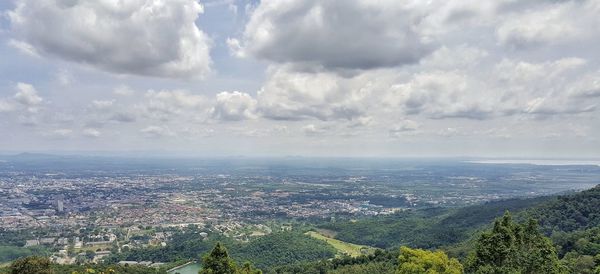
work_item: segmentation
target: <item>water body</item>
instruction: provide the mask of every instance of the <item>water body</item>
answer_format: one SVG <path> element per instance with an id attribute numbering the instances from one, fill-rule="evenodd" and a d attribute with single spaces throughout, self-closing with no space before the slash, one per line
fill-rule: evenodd
<path id="1" fill-rule="evenodd" d="M 472 161 L 468 161 L 472 163 L 493 164 L 525 164 L 538 165 L 545 166 L 543 165 L 552 166 L 560 166 L 579 165 L 596 166 L 600 166 L 600 160 L 576 160 L 544 159 L 502 159 L 498 160 L 490 160 Z"/>
<path id="2" fill-rule="evenodd" d="M 181 268 L 176 269 L 166 272 L 169 274 L 197 274 L 201 268 L 201 265 L 198 263 L 192 263 L 194 264 L 189 264 Z"/>

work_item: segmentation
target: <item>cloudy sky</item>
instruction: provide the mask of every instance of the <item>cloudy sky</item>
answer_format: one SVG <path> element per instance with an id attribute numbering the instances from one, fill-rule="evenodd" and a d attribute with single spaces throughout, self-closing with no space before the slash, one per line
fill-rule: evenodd
<path id="1" fill-rule="evenodd" d="M 147 152 L 205 156 L 238 155 L 383 156 L 593 157 L 600 157 L 600 1 L 594 0 L 427 0 L 256 0 L 8 0 L 0 2 L 0 152 Z"/>

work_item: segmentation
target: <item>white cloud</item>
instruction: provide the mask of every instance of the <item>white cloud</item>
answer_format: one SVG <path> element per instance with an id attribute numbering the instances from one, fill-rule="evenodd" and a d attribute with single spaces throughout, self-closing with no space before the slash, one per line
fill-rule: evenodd
<path id="1" fill-rule="evenodd" d="M 130 96 L 136 93 L 135 92 L 135 91 L 129 87 L 125 85 L 121 85 L 119 86 L 118 86 L 113 90 L 113 94 L 121 96 Z"/>
<path id="2" fill-rule="evenodd" d="M 236 91 L 231 92 L 222 92 L 216 95 L 216 101 L 215 106 L 211 109 L 211 114 L 214 119 L 229 121 L 236 121 L 255 118 L 256 100 L 249 95 L 249 94 Z"/>
<path id="3" fill-rule="evenodd" d="M 163 1 L 157 0 L 101 1 L 17 0 L 15 9 L 8 13 L 13 31 L 18 40 L 10 43 L 28 54 L 39 53 L 93 66 L 105 70 L 117 73 L 169 77 L 202 77 L 210 71 L 211 60 L 209 54 L 211 42 L 207 35 L 196 26 L 195 21 L 203 11 L 203 7 L 195 0 L 179 0 Z"/>
<path id="4" fill-rule="evenodd" d="M 151 138 L 170 137 L 175 136 L 175 133 L 171 131 L 168 127 L 154 126 L 149 126 L 139 131 L 147 137 Z"/>
<path id="5" fill-rule="evenodd" d="M 542 2 L 526 12 L 521 10 L 507 14 L 499 25 L 496 32 L 497 38 L 501 44 L 519 48 L 520 47 L 528 47 L 552 44 L 558 44 L 571 41 L 582 38 L 585 34 L 580 18 L 588 16 L 597 16 L 598 8 L 595 12 L 592 7 L 584 1 L 581 3 L 575 3 L 572 1 L 561 1 L 544 3 Z M 583 9 L 582 7 L 592 8 L 592 10 Z"/>
<path id="6" fill-rule="evenodd" d="M 582 100 L 598 98 L 600 97 L 600 71 L 595 71 L 582 76 L 570 87 L 569 91 L 569 95 L 582 98 Z"/>
<path id="7" fill-rule="evenodd" d="M 226 43 L 229 49 L 229 51 L 231 55 L 239 58 L 243 58 L 246 57 L 246 53 L 245 53 L 240 41 L 238 39 L 232 38 L 228 38 L 226 41 Z"/>
<path id="8" fill-rule="evenodd" d="M 136 107 L 142 112 L 142 114 L 150 118 L 165 121 L 175 118 L 182 115 L 192 115 L 201 112 L 208 103 L 205 97 L 200 95 L 196 95 L 184 90 L 162 90 L 160 91 L 148 90 L 144 96 L 146 100 Z"/>
<path id="9" fill-rule="evenodd" d="M 4 99 L 0 100 L 0 113 L 5 112 L 9 112 L 13 110 L 15 110 L 14 109 L 13 105 L 6 100 L 2 100 Z"/>
<path id="10" fill-rule="evenodd" d="M 39 57 L 39 54 L 35 48 L 35 47 L 30 44 L 25 42 L 12 39 L 10 39 L 8 43 L 8 45 L 16 49 L 22 53 L 29 56 L 34 57 Z"/>
<path id="11" fill-rule="evenodd" d="M 72 73 L 69 71 L 64 69 L 60 69 L 56 74 L 56 79 L 59 84 L 63 86 L 67 86 L 71 85 L 74 81 L 74 77 Z"/>
<path id="12" fill-rule="evenodd" d="M 314 118 L 322 120 L 334 120 L 343 119 L 350 120 L 361 117 L 364 113 L 363 104 L 368 102 L 369 90 L 360 90 L 360 87 L 354 86 L 354 82 L 361 82 L 361 80 L 351 79 L 345 79 L 334 73 L 323 72 L 319 73 L 299 72 L 294 70 L 287 66 L 274 66 L 269 69 L 267 81 L 259 91 L 257 96 L 259 110 L 264 117 L 277 120 L 298 120 Z"/>
<path id="13" fill-rule="evenodd" d="M 92 102 L 92 106 L 97 109 L 102 110 L 108 109 L 112 107 L 114 103 L 114 100 L 93 100 Z"/>
<path id="14" fill-rule="evenodd" d="M 330 69 L 366 69 L 398 66 L 417 62 L 431 50 L 431 39 L 419 33 L 419 23 L 422 18 L 421 9 L 425 6 L 418 1 L 380 1 L 346 0 L 325 1 L 311 0 L 265 0 L 260 3 L 253 12 L 244 32 L 244 51 L 256 57 L 281 63 L 293 62 L 318 65 Z M 230 46 L 239 47 L 239 43 L 232 39 Z"/>
<path id="15" fill-rule="evenodd" d="M 319 127 L 313 124 L 309 124 L 303 127 L 302 126 L 302 130 L 306 136 L 317 136 L 326 133 L 326 128 L 322 127 Z"/>
<path id="16" fill-rule="evenodd" d="M 405 120 L 398 122 L 393 125 L 393 126 L 389 131 L 390 136 L 395 137 L 399 137 L 407 133 L 411 132 L 415 132 L 420 126 L 420 124 L 414 121 L 410 120 Z"/>
<path id="17" fill-rule="evenodd" d="M 432 119 L 453 118 L 484 119 L 489 117 L 495 108 L 495 96 L 485 98 L 476 94 L 483 92 L 483 84 L 471 78 L 464 74 L 450 71 L 434 71 L 415 74 L 409 82 L 401 83 L 393 85 L 390 90 L 384 103 L 392 107 L 396 106 L 401 108 L 406 114 L 413 115 L 424 115 Z"/>
<path id="18" fill-rule="evenodd" d="M 36 89 L 31 85 L 26 83 L 18 83 L 16 87 L 18 91 L 14 96 L 14 99 L 19 103 L 27 107 L 32 107 L 40 104 L 43 100 L 37 93 Z"/>
<path id="19" fill-rule="evenodd" d="M 100 137 L 101 133 L 101 132 L 96 129 L 92 128 L 87 128 L 83 130 L 82 134 L 86 137 L 95 138 Z"/>
<path id="20" fill-rule="evenodd" d="M 57 129 L 49 132 L 46 132 L 44 135 L 47 137 L 51 138 L 62 139 L 66 138 L 71 137 L 71 136 L 73 132 L 71 129 Z"/>

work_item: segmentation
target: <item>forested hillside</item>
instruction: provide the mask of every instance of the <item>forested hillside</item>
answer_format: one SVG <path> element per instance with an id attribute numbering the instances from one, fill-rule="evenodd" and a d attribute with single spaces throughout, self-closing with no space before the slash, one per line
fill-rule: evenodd
<path id="1" fill-rule="evenodd" d="M 528 211 L 529 215 L 539 221 L 541 226 L 545 233 L 549 234 L 555 231 L 560 231 L 569 232 L 584 229 L 594 228 L 600 226 L 600 185 L 589 190 L 574 194 L 560 196 L 534 207 Z"/>
<path id="2" fill-rule="evenodd" d="M 519 212 L 554 199 L 549 197 L 541 197 L 530 199 L 514 199 L 490 202 L 480 205 L 475 205 L 457 209 L 435 208 L 400 212 L 393 215 L 355 221 L 340 222 L 324 224 L 320 226 L 337 232 L 336 238 L 344 241 L 383 248 L 389 248 L 403 245 L 424 248 L 433 248 L 458 243 L 468 239 L 474 231 L 480 229 L 508 210 L 512 212 Z"/>

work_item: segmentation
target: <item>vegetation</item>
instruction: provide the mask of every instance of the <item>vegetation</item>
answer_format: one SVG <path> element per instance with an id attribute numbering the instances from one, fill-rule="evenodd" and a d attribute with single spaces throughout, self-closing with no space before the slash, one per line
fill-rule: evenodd
<path id="1" fill-rule="evenodd" d="M 467 271 L 474 273 L 564 273 L 565 269 L 561 266 L 555 249 L 550 240 L 539 232 L 537 222 L 531 219 L 525 224 L 514 223 L 509 212 L 506 212 L 504 216 L 500 219 L 495 221 L 492 231 L 483 233 L 479 238 L 475 247 L 475 251 L 469 258 L 467 262 Z"/>
<path id="2" fill-rule="evenodd" d="M 46 249 L 42 247 L 31 247 L 27 248 L 14 246 L 0 246 L 0 263 L 5 262 L 10 262 L 16 259 L 35 255 L 40 256 L 46 256 L 50 255 Z"/>
<path id="3" fill-rule="evenodd" d="M 219 242 L 218 242 L 209 254 L 206 254 L 202 259 L 203 267 L 199 274 L 235 274 L 236 270 L 235 262 L 229 256 L 227 249 Z"/>
<path id="4" fill-rule="evenodd" d="M 202 261 L 203 267 L 198 274 L 260 274 L 263 272 L 257 269 L 256 269 L 248 262 L 244 263 L 242 267 L 237 267 L 233 259 L 231 259 L 227 250 L 219 241 L 215 246 L 210 253 L 203 256 Z"/>
<path id="5" fill-rule="evenodd" d="M 184 230 L 173 234 L 172 238 L 169 245 L 162 247 L 160 246 L 129 250 L 120 254 L 116 254 L 106 259 L 110 262 L 115 263 L 119 261 L 149 261 L 160 262 L 187 261 L 197 259 L 199 254 L 207 253 L 218 242 L 224 243 L 229 246 L 235 246 L 233 240 L 217 234 L 211 234 L 211 236 L 205 239 L 199 234 L 205 231 L 195 226 L 190 226 Z"/>
<path id="6" fill-rule="evenodd" d="M 253 262 L 258 268 L 269 268 L 282 265 L 300 262 L 307 262 L 335 257 L 336 249 L 322 240 L 318 240 L 298 232 L 277 232 L 269 235 L 255 239 L 233 252 L 234 257 Z"/>
<path id="7" fill-rule="evenodd" d="M 372 254 L 359 256 L 354 258 L 347 256 L 326 260 L 304 263 L 299 263 L 280 266 L 274 268 L 272 272 L 277 273 L 319 274 L 322 273 L 349 273 L 366 274 L 375 273 L 390 274 L 395 273 L 398 263 L 399 250 L 389 250 L 389 251 L 378 249 Z"/>
<path id="8" fill-rule="evenodd" d="M 420 248 L 438 248 L 444 246 L 456 244 L 469 239 L 473 233 L 483 228 L 507 210 L 514 212 L 519 212 L 553 199 L 548 197 L 529 199 L 512 199 L 500 201 L 489 202 L 483 205 L 470 206 L 457 209 L 435 208 L 405 211 L 391 215 L 354 221 L 330 223 L 323 224 L 321 227 L 337 232 L 336 238 L 342 241 L 381 248 L 390 248 L 400 246 L 408 246 Z"/>
<path id="9" fill-rule="evenodd" d="M 600 274 L 600 186 L 590 190 L 559 197 L 501 201 L 457 209 L 436 208 L 402 212 L 388 216 L 352 221 L 327 222 L 319 227 L 334 230 L 338 235 L 323 235 L 314 231 L 298 230 L 272 233 L 243 243 L 212 232 L 207 238 L 199 235 L 206 231 L 193 226 L 173 234 L 169 246 L 134 249 L 112 257 L 107 264 L 91 265 L 53 265 L 47 258 L 30 256 L 34 250 L 9 246 L 0 248 L 0 254 L 21 254 L 28 257 L 14 261 L 8 268 L 0 268 L 0 274 L 73 273 L 120 273 L 131 274 L 164 273 L 164 269 L 156 269 L 137 266 L 118 266 L 113 263 L 119 260 L 156 261 L 169 262 L 198 259 L 199 254 L 207 254 L 202 258 L 203 268 L 200 273 L 261 274 L 251 263 L 240 263 L 246 261 L 252 262 L 267 273 L 332 273 L 336 274 L 349 273 L 464 273 L 569 273 Z M 375 249 L 365 252 L 365 242 L 388 250 Z M 470 254 L 462 260 L 464 267 L 453 257 L 457 254 Z M 514 217 L 507 211 L 498 219 L 505 209 L 514 209 Z M 19 240 L 18 234 L 10 242 Z M 448 252 L 430 250 L 440 248 Z M 412 247 L 399 247 L 405 243 Z M 539 222 L 531 218 L 539 218 Z"/>
<path id="10" fill-rule="evenodd" d="M 532 217 L 540 221 L 543 231 L 548 235 L 556 231 L 570 232 L 580 230 L 587 229 L 600 226 L 600 185 L 589 190 L 569 195 L 565 195 L 557 197 L 530 210 L 529 213 Z"/>
<path id="11" fill-rule="evenodd" d="M 33 256 L 22 258 L 11 263 L 9 267 L 4 269 L 0 269 L 0 273 L 5 274 L 60 274 L 64 273 L 75 274 L 88 274 L 90 273 L 101 274 L 167 274 L 164 270 L 139 266 L 128 266 L 108 264 L 80 265 L 62 265 L 51 263 L 49 259 L 45 257 Z"/>
<path id="12" fill-rule="evenodd" d="M 443 251 L 437 251 L 433 252 L 420 249 L 411 249 L 407 247 L 401 247 L 400 250 L 399 263 L 398 274 L 417 274 L 421 273 L 434 274 L 461 274 L 463 271 L 463 267 L 458 260 L 449 258 Z"/>
<path id="13" fill-rule="evenodd" d="M 333 246 L 337 250 L 339 254 L 346 255 L 352 257 L 356 257 L 374 252 L 375 249 L 371 247 L 344 242 L 330 237 L 328 237 L 315 231 L 310 231 L 306 233 L 306 234 L 316 239 L 322 240 Z"/>
<path id="14" fill-rule="evenodd" d="M 44 257 L 30 256 L 32 257 L 27 257 L 19 259 L 12 263 L 10 267 L 10 274 L 52 274 L 55 272 L 50 267 L 51 263 L 49 259 Z"/>

